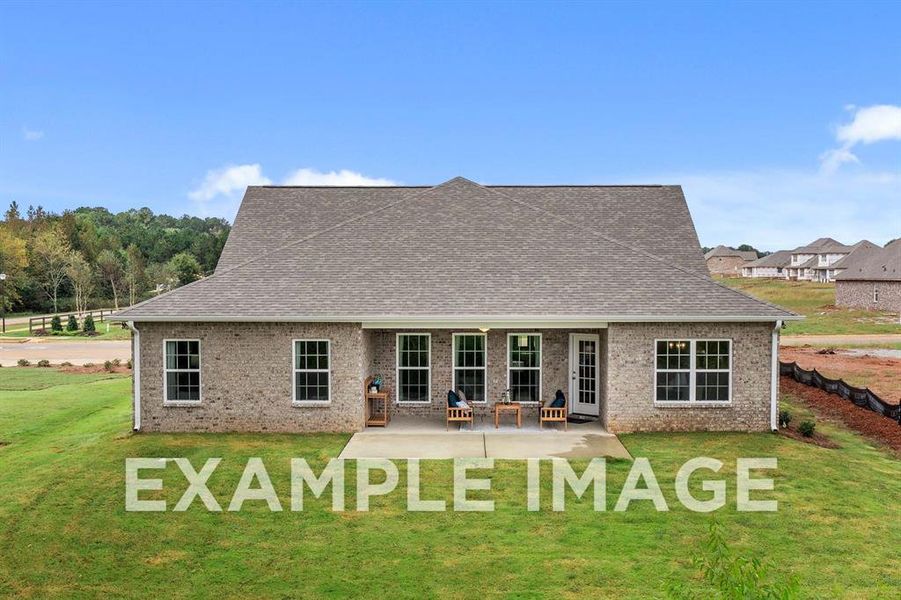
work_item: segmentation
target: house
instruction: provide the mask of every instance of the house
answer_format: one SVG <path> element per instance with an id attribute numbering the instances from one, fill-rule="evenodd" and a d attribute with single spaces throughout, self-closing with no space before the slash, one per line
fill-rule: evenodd
<path id="1" fill-rule="evenodd" d="M 897 312 L 901 313 L 901 238 L 881 248 L 867 250 L 858 256 L 852 255 L 855 259 L 846 263 L 836 279 L 836 305 L 841 306 Z"/>
<path id="2" fill-rule="evenodd" d="M 709 271 L 713 275 L 728 276 L 735 277 L 741 275 L 743 267 L 749 263 L 757 259 L 757 253 L 753 251 L 738 251 L 723 245 L 719 245 L 705 254 L 704 258 Z"/>
<path id="3" fill-rule="evenodd" d="M 883 248 L 867 240 L 863 240 L 853 246 L 851 252 L 831 265 L 828 274 L 834 281 L 840 273 L 849 268 L 854 268 L 859 266 L 874 254 L 882 251 Z"/>
<path id="4" fill-rule="evenodd" d="M 791 251 L 791 261 L 788 268 L 789 279 L 822 282 L 831 282 L 835 280 L 835 264 L 859 248 L 876 246 L 865 239 L 852 246 L 845 245 L 831 238 L 826 237 L 817 239 L 806 246 L 802 246 Z"/>
<path id="5" fill-rule="evenodd" d="M 215 274 L 119 312 L 116 317 L 133 329 L 135 429 L 147 431 L 359 431 L 365 427 L 364 381 L 378 373 L 390 397 L 391 414 L 444 419 L 448 389 L 462 389 L 481 417 L 489 414 L 505 389 L 523 406 L 523 419 L 535 419 L 540 404 L 564 389 L 570 413 L 593 417 L 610 431 L 695 430 L 759 431 L 775 427 L 778 374 L 777 349 L 781 323 L 799 316 L 714 282 L 709 276 L 680 186 L 485 186 L 457 177 L 435 187 L 248 187 Z"/>
<path id="6" fill-rule="evenodd" d="M 752 278 L 779 278 L 784 279 L 788 278 L 788 268 L 791 262 L 791 251 L 784 250 L 778 251 L 746 264 L 742 267 L 742 276 Z"/>

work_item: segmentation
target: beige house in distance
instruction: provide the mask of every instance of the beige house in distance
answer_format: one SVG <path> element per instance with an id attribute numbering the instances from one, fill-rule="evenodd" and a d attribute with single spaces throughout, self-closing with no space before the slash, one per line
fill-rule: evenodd
<path id="1" fill-rule="evenodd" d="M 782 322 L 801 317 L 717 283 L 709 275 L 680 186 L 484 186 L 459 177 L 434 187 L 248 187 L 215 274 L 120 312 L 116 317 L 133 329 L 134 429 L 147 432 L 228 431 L 312 432 L 363 430 L 369 417 L 363 384 L 378 375 L 392 414 L 443 420 L 449 389 L 463 392 L 479 416 L 487 416 L 505 391 L 522 406 L 523 419 L 536 419 L 539 408 L 563 390 L 572 419 L 592 419 L 611 432 L 712 430 L 759 431 L 775 428 L 778 391 L 778 339 Z"/>
<path id="2" fill-rule="evenodd" d="M 742 276 L 750 278 L 769 278 L 788 279 L 788 267 L 791 261 L 791 251 L 778 251 L 745 264 L 742 268 Z"/>
<path id="3" fill-rule="evenodd" d="M 723 245 L 720 245 L 715 248 L 707 252 L 704 256 L 707 267 L 711 275 L 715 275 L 731 277 L 736 277 L 742 275 L 742 268 L 750 262 L 757 260 L 757 256 L 756 252 L 750 251 L 738 251 Z"/>
<path id="4" fill-rule="evenodd" d="M 836 279 L 836 305 L 849 307 L 896 312 L 901 313 L 901 239 L 892 242 L 883 248 L 870 249 L 859 254 L 855 253 L 851 255 Z"/>

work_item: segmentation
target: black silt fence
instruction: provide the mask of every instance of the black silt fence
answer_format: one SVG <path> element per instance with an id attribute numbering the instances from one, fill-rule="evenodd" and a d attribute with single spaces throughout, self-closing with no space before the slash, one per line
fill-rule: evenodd
<path id="1" fill-rule="evenodd" d="M 860 388 L 852 386 L 840 379 L 831 379 L 824 376 L 815 369 L 811 370 L 806 370 L 800 367 L 794 362 L 787 363 L 780 361 L 780 375 L 789 376 L 800 383 L 818 388 L 829 393 L 835 394 L 861 407 L 866 408 L 876 413 L 893 420 L 901 424 L 901 405 L 890 404 L 886 402 L 868 388 Z"/>

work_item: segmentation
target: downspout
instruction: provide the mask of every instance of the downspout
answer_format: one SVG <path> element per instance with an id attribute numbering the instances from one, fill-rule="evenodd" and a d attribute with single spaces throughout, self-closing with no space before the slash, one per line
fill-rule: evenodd
<path id="1" fill-rule="evenodd" d="M 126 324 L 133 334 L 132 343 L 133 394 L 133 403 L 134 423 L 133 427 L 134 431 L 140 431 L 141 426 L 140 367 L 140 332 L 134 325 L 134 321 L 128 321 Z"/>
<path id="2" fill-rule="evenodd" d="M 779 342 L 779 337 L 783 322 L 780 320 L 776 320 L 772 333 L 771 363 L 771 431 L 778 431 L 778 392 L 779 362 L 778 358 Z"/>

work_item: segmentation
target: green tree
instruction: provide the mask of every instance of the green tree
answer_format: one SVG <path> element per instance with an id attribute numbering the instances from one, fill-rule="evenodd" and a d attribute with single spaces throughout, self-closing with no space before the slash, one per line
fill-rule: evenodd
<path id="1" fill-rule="evenodd" d="M 71 254 L 71 250 L 67 241 L 54 229 L 47 229 L 36 236 L 33 242 L 31 253 L 30 267 L 35 279 L 53 303 L 53 312 L 58 312 L 58 296 L 59 290 L 66 277 L 66 272 Z"/>
<path id="2" fill-rule="evenodd" d="M 136 245 L 132 244 L 126 249 L 125 256 L 125 280 L 128 288 L 129 298 L 129 303 L 132 305 L 136 303 L 140 288 L 144 285 L 145 271 L 145 260 L 139 249 Z"/>
<path id="3" fill-rule="evenodd" d="M 178 285 L 183 285 L 195 281 L 201 277 L 202 271 L 200 264 L 194 256 L 187 252 L 179 252 L 169 261 L 168 265 L 177 278 Z"/>
<path id="4" fill-rule="evenodd" d="M 87 302 L 93 292 L 95 286 L 94 277 L 94 272 L 88 263 L 83 257 L 80 252 L 74 251 L 70 257 L 69 264 L 67 270 L 67 275 L 73 289 L 75 300 L 75 308 L 76 312 L 82 313 L 87 310 Z"/>
<path id="5" fill-rule="evenodd" d="M 117 253 L 107 249 L 102 251 L 97 258 L 97 266 L 105 282 L 109 284 L 113 297 L 115 310 L 119 310 L 119 291 L 122 285 L 123 277 L 123 269 L 121 260 Z"/>
<path id="6" fill-rule="evenodd" d="M 62 332 L 63 328 L 59 315 L 54 315 L 51 321 L 51 331 L 56 332 Z"/>
<path id="7" fill-rule="evenodd" d="M 88 333 L 95 332 L 95 324 L 92 316 L 90 314 L 85 317 L 83 324 L 83 332 Z"/>
<path id="8" fill-rule="evenodd" d="M 67 323 L 66 330 L 70 332 L 74 332 L 78 330 L 78 321 L 76 315 L 70 315 Z"/>
<path id="9" fill-rule="evenodd" d="M 0 224 L 0 273 L 6 274 L 6 278 L 0 285 L 0 313 L 9 312 L 20 299 L 19 290 L 22 285 L 28 261 L 27 257 L 26 242 L 14 234 L 8 226 Z"/>

